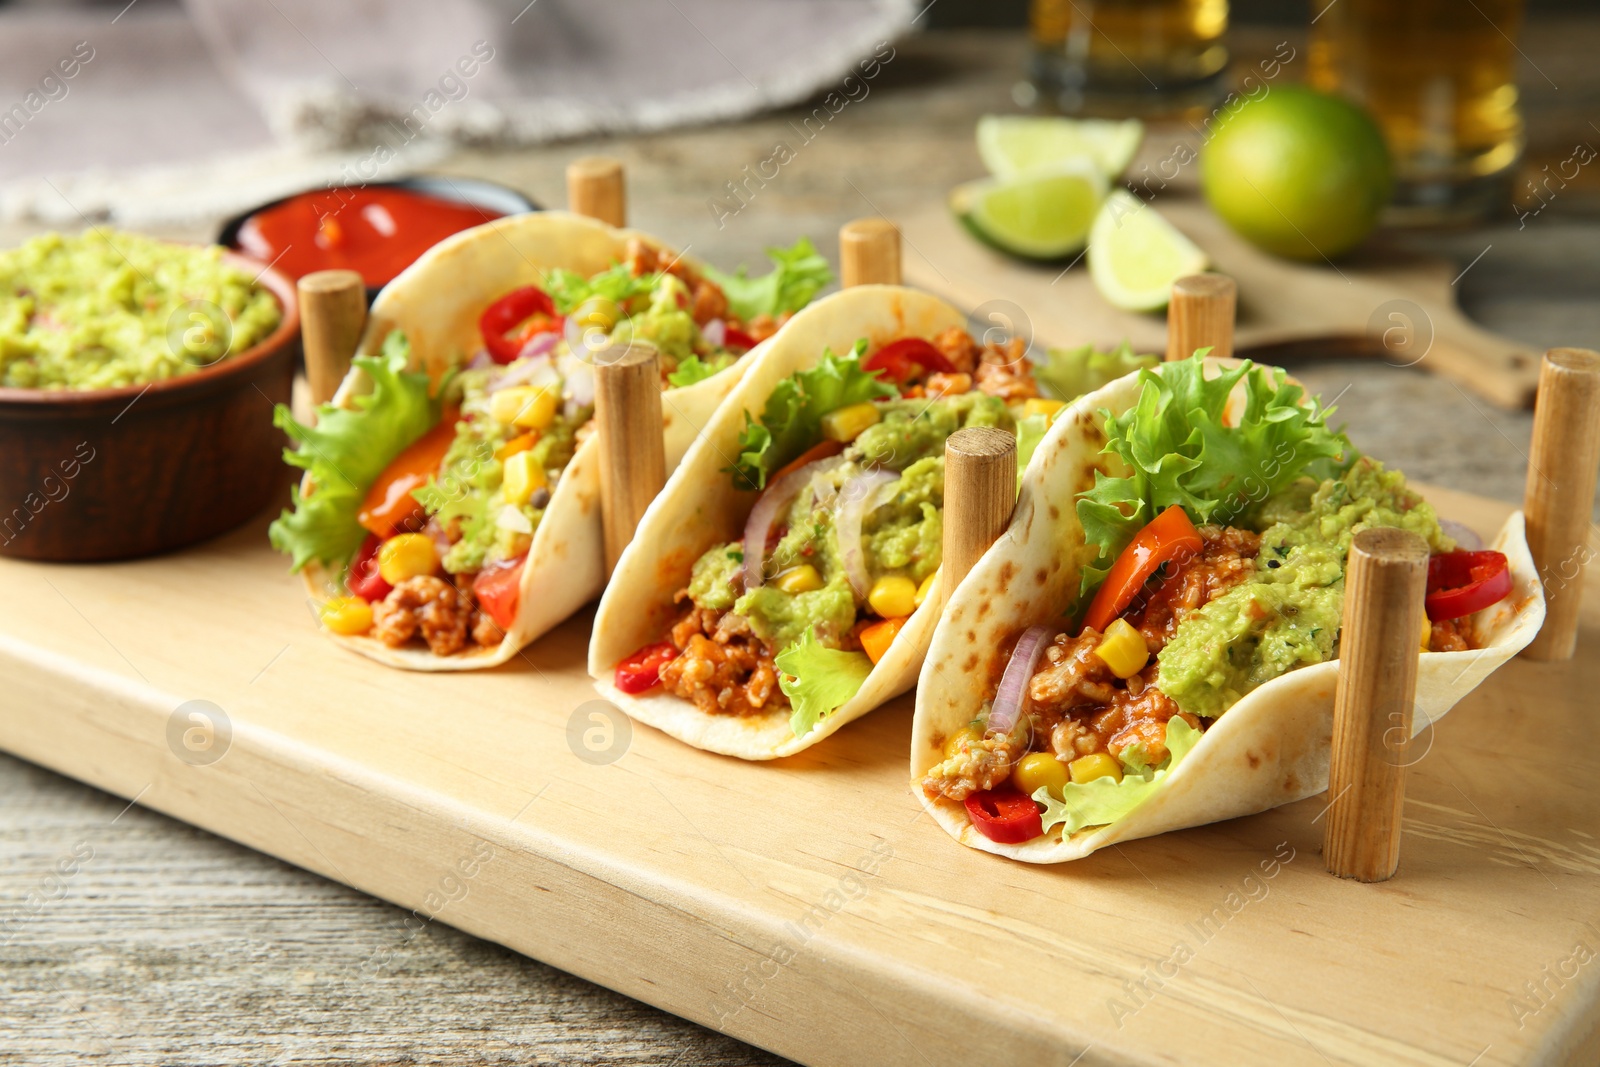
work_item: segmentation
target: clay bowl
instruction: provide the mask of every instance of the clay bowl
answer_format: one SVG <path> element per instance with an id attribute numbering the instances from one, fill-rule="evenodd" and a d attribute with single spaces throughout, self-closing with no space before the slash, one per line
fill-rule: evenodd
<path id="1" fill-rule="evenodd" d="M 286 277 L 247 257 L 225 251 L 224 258 L 253 273 L 283 308 L 281 324 L 257 346 L 192 374 L 143 385 L 79 391 L 0 388 L 0 555 L 36 560 L 87 562 L 146 556 L 194 544 L 243 524 L 276 499 L 290 478 L 280 456 L 286 440 L 272 422 L 272 405 L 288 402 L 299 345 L 299 314 L 295 286 Z"/>

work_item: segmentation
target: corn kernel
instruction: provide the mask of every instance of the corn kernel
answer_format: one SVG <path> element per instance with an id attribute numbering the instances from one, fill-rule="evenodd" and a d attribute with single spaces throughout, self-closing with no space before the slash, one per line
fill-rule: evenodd
<path id="1" fill-rule="evenodd" d="M 439 560 L 436 546 L 431 538 L 423 534 L 410 533 L 396 535 L 383 542 L 378 551 L 378 568 L 381 577 L 391 585 L 397 585 L 408 578 L 433 575 L 437 569 Z"/>
<path id="2" fill-rule="evenodd" d="M 834 410 L 823 417 L 821 421 L 822 434 L 826 439 L 843 443 L 851 442 L 864 430 L 880 421 L 881 414 L 877 406 L 870 402 L 863 402 Z"/>
<path id="3" fill-rule="evenodd" d="M 906 618 L 891 618 L 871 625 L 863 629 L 858 636 L 863 650 L 873 664 L 878 663 L 887 652 L 906 621 Z"/>
<path id="4" fill-rule="evenodd" d="M 1103 752 L 1083 756 L 1072 761 L 1067 767 L 1073 783 L 1082 784 L 1103 777 L 1110 777 L 1120 782 L 1123 776 L 1121 765 L 1114 756 Z"/>
<path id="5" fill-rule="evenodd" d="M 318 610 L 321 620 L 330 631 L 340 635 L 355 636 L 367 633 L 372 628 L 373 614 L 370 604 L 359 596 L 334 597 L 323 603 Z"/>
<path id="6" fill-rule="evenodd" d="M 784 571 L 775 579 L 774 584 L 785 593 L 796 594 L 818 590 L 824 586 L 822 580 L 814 565 L 803 564 Z"/>
<path id="7" fill-rule="evenodd" d="M 537 490 L 548 486 L 548 478 L 536 455 L 531 451 L 520 451 L 510 456 L 504 463 L 502 489 L 506 502 L 519 507 L 526 504 Z"/>
<path id="8" fill-rule="evenodd" d="M 1040 788 L 1048 788 L 1050 795 L 1059 801 L 1062 797 L 1062 788 L 1071 778 L 1068 767 L 1060 762 L 1053 754 L 1044 752 L 1032 752 L 1022 757 L 1013 768 L 1011 778 L 1013 784 L 1026 795 L 1031 796 Z"/>
<path id="9" fill-rule="evenodd" d="M 571 318 L 586 332 L 591 329 L 598 329 L 609 334 L 615 327 L 622 316 L 622 310 L 614 300 L 596 295 L 584 301 L 571 313 Z"/>
<path id="10" fill-rule="evenodd" d="M 943 748 L 943 754 L 946 759 L 954 758 L 960 754 L 963 744 L 980 742 L 985 735 L 985 725 L 975 720 L 958 730 L 948 738 Z"/>
<path id="11" fill-rule="evenodd" d="M 522 429 L 543 430 L 554 421 L 558 397 L 556 388 L 518 386 L 501 389 L 490 397 L 490 414 L 498 422 L 515 426 Z"/>
<path id="12" fill-rule="evenodd" d="M 1108 626 L 1102 640 L 1095 650 L 1095 654 L 1120 678 L 1129 678 L 1143 669 L 1149 660 L 1149 651 L 1143 635 L 1124 619 L 1118 618 Z"/>
<path id="13" fill-rule="evenodd" d="M 1424 610 L 1422 614 L 1420 640 L 1420 650 L 1425 652 L 1430 650 L 1432 623 Z"/>
<path id="14" fill-rule="evenodd" d="M 915 611 L 917 586 L 908 578 L 897 576 L 883 576 L 875 582 L 868 596 L 868 603 L 873 612 L 884 618 L 896 618 L 910 615 Z"/>
<path id="15" fill-rule="evenodd" d="M 529 431 L 508 440 L 495 451 L 495 458 L 503 462 L 513 455 L 529 450 L 538 442 L 540 435 L 538 431 Z"/>
<path id="16" fill-rule="evenodd" d="M 926 577 L 918 587 L 914 597 L 914 602 L 917 607 L 921 606 L 927 598 L 939 573 L 939 568 Z"/>
<path id="17" fill-rule="evenodd" d="M 1051 418 L 1059 411 L 1066 406 L 1065 402 L 1058 400 L 1046 398 L 1026 398 L 1023 407 L 1025 416 L 1044 415 Z"/>

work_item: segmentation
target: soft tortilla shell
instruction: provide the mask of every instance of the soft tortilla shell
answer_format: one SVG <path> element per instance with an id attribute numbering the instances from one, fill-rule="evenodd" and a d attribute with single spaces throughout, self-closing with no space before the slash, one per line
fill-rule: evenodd
<path id="1" fill-rule="evenodd" d="M 553 211 L 511 216 L 457 234 L 433 247 L 382 290 L 374 303 L 359 348 L 361 354 L 376 355 L 389 331 L 400 328 L 411 343 L 413 369 L 426 369 L 435 380 L 481 346 L 477 322 L 487 304 L 517 286 L 539 284 L 551 269 L 569 269 L 585 276 L 601 272 L 624 257 L 627 241 L 635 236 L 660 249 L 655 239 L 564 212 Z M 598 441 L 592 437 L 579 446 L 560 479 L 533 540 L 523 574 L 517 621 L 498 646 L 484 648 L 471 643 L 459 654 L 441 657 L 416 644 L 394 650 L 371 636 L 327 635 L 343 646 L 392 667 L 428 671 L 476 670 L 503 663 L 600 593 L 605 583 L 599 500 Z M 663 392 L 666 457 L 669 469 L 684 456 L 697 430 L 757 358 L 760 348 L 699 384 Z M 312 563 L 303 573 L 314 601 L 337 592 L 338 575 Z M 353 368 L 335 395 L 334 403 L 347 406 L 371 388 L 365 373 Z"/>
<path id="2" fill-rule="evenodd" d="M 772 759 L 804 750 L 913 685 L 936 621 L 937 589 L 911 618 L 855 695 L 803 738 L 793 736 L 788 706 L 759 716 L 705 714 L 688 701 L 657 690 L 641 695 L 624 694 L 611 683 L 616 663 L 640 647 L 661 640 L 678 611 L 672 598 L 687 585 L 694 561 L 713 545 L 739 539 L 757 494 L 736 490 L 724 468 L 731 466 L 747 414 L 758 417 L 777 382 L 818 362 L 825 348 L 843 355 L 862 337 L 875 347 L 905 335 L 929 338 L 953 326 L 964 326 L 966 317 L 942 300 L 916 290 L 887 286 L 858 286 L 833 295 L 796 314 L 780 331 L 713 417 L 644 517 L 633 540 L 621 558 L 596 614 L 588 664 L 599 692 L 634 717 L 696 747 L 748 759 Z"/>
<path id="3" fill-rule="evenodd" d="M 1134 405 L 1140 390 L 1137 373 L 1078 400 L 1059 416 L 1025 473 L 1013 523 L 955 591 L 934 637 L 919 680 L 912 741 L 911 788 L 944 830 L 971 847 L 1027 862 L 1054 863 L 1081 858 L 1107 845 L 1258 812 L 1320 793 L 1327 788 L 1337 661 L 1294 670 L 1248 694 L 1219 718 L 1150 798 L 1119 822 L 1057 840 L 1055 833 L 1021 844 L 1000 844 L 975 832 L 961 803 L 924 797 L 919 780 L 941 760 L 944 739 L 980 714 L 1004 667 L 1005 651 L 1027 625 L 1054 623 L 1073 600 L 1086 552 L 1074 501 L 1111 458 L 1099 454 L 1105 440 L 1099 409 L 1120 413 Z M 1413 735 L 1421 733 L 1534 638 L 1544 618 L 1544 600 L 1518 512 L 1508 519 L 1493 545 L 1507 555 L 1517 584 L 1511 597 L 1473 617 L 1479 650 L 1421 654 Z"/>

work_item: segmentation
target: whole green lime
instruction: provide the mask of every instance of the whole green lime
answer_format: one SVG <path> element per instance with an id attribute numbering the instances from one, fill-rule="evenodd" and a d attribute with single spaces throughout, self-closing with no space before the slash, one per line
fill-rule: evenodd
<path id="1" fill-rule="evenodd" d="M 1236 232 L 1263 249 L 1282 256 L 1306 260 L 1331 259 L 1359 245 L 1373 229 L 1390 195 L 1392 177 L 1389 156 L 1380 131 L 1368 114 L 1352 102 L 1298 85 L 1273 86 L 1266 95 L 1223 110 L 1200 157 L 1202 185 L 1210 205 Z"/>

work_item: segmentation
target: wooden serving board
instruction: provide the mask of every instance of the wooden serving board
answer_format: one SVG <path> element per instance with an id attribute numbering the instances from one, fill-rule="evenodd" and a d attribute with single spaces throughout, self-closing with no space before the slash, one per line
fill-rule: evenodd
<path id="1" fill-rule="evenodd" d="M 1444 374 L 1503 407 L 1532 407 L 1540 358 L 1525 345 L 1483 329 L 1465 317 L 1456 304 L 1454 282 L 1463 271 L 1455 264 L 1377 246 L 1335 263 L 1300 264 L 1268 255 L 1237 236 L 1198 198 L 1174 194 L 1156 198 L 1155 207 L 1208 254 L 1215 270 L 1234 276 L 1238 284 L 1237 354 L 1276 363 L 1298 355 L 1369 357 Z M 1141 351 L 1165 352 L 1165 315 L 1123 312 L 1109 305 L 1094 288 L 1086 263 L 1033 265 L 1002 255 L 974 240 L 942 206 L 933 206 L 900 220 L 904 239 L 904 272 L 909 282 L 942 295 L 958 306 L 984 309 L 988 301 L 1007 301 L 1028 311 L 1034 336 L 1048 342 L 1073 339 L 1108 347 L 1126 338 Z M 1014 327 L 1005 310 L 994 324 Z"/>
<path id="2" fill-rule="evenodd" d="M 1440 724 L 1410 778 L 1401 873 L 1389 884 L 1359 885 L 1323 873 L 1319 797 L 1254 817 L 1115 847 L 1068 866 L 1031 868 L 959 847 L 923 815 L 906 782 L 911 699 L 901 698 L 802 756 L 758 765 L 693 751 L 645 727 L 605 729 L 583 668 L 588 616 L 572 620 L 504 669 L 467 675 L 397 673 L 345 652 L 318 636 L 301 585 L 267 547 L 263 519 L 250 528 L 174 557 L 113 565 L 67 566 L 0 561 L 0 748 L 399 904 L 597 982 L 809 1064 L 1427 1065 L 1596 1063 L 1600 1048 L 1600 760 L 1593 697 L 1600 689 L 1600 591 L 1591 588 L 1577 659 L 1562 666 L 1512 661 Z M 1508 508 L 1472 497 L 1430 491 L 1444 513 L 1492 531 Z M 206 741 L 195 701 L 212 701 L 232 723 Z"/>

